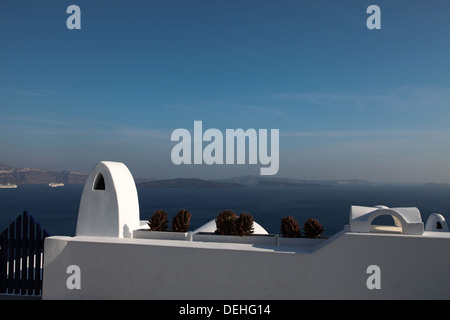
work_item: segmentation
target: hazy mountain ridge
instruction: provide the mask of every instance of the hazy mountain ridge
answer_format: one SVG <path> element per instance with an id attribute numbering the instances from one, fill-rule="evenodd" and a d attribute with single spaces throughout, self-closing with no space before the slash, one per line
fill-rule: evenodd
<path id="1" fill-rule="evenodd" d="M 263 176 L 246 175 L 222 179 L 210 180 L 194 178 L 158 179 L 154 179 L 135 178 L 136 186 L 144 188 L 212 188 L 216 189 L 229 188 L 258 187 L 291 187 L 314 188 L 329 188 L 335 185 L 341 185 L 345 184 L 352 185 L 374 185 L 374 183 L 368 181 L 356 179 L 340 180 L 309 180 Z M 0 164 L 0 184 L 5 184 L 9 183 L 18 185 L 31 184 L 46 184 L 53 183 L 76 184 L 85 184 L 88 174 L 71 171 L 49 171 L 40 169 L 26 168 L 18 168 L 3 164 Z"/>
<path id="2" fill-rule="evenodd" d="M 284 187 L 282 186 L 291 187 L 330 187 L 334 185 L 376 185 L 373 183 L 365 180 L 355 179 L 327 180 L 313 180 L 288 178 L 284 178 L 261 176 L 244 175 L 244 176 L 235 177 L 224 179 L 218 181 L 239 183 L 250 186 L 275 186 Z"/>

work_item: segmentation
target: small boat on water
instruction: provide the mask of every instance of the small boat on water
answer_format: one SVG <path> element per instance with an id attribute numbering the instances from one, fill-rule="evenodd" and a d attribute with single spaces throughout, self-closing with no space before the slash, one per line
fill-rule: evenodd
<path id="1" fill-rule="evenodd" d="M 16 184 L 12 184 L 9 183 L 5 184 L 0 184 L 0 189 L 8 189 L 17 188 L 17 185 Z"/>
<path id="2" fill-rule="evenodd" d="M 64 186 L 64 183 L 49 183 L 49 186 L 53 188 L 60 187 Z"/>

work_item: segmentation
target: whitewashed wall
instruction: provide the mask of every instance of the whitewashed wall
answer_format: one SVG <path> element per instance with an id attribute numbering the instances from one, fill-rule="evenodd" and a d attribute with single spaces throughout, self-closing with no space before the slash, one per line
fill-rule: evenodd
<path id="1" fill-rule="evenodd" d="M 423 225 L 420 221 L 420 234 L 361 233 L 342 231 L 330 239 L 319 241 L 308 239 L 279 239 L 271 234 L 270 242 L 260 241 L 256 243 L 219 243 L 196 234 L 182 237 L 191 241 L 131 238 L 135 230 L 140 229 L 138 197 L 133 177 L 124 164 L 113 162 L 100 162 L 92 170 L 86 183 L 81 200 L 75 237 L 49 237 L 45 239 L 43 294 L 43 299 L 296 299 L 450 299 L 450 232 L 423 232 Z M 380 289 L 368 289 L 367 280 L 373 275 L 366 272 L 373 265 L 379 267 L 379 278 Z M 365 230 L 369 230 L 372 216 L 367 216 Z M 429 230 L 435 230 L 437 222 L 431 221 Z M 400 225 L 405 229 L 408 219 Z M 370 210 L 375 215 L 381 212 Z M 359 216 L 349 222 L 358 220 Z"/>
<path id="2" fill-rule="evenodd" d="M 398 234 L 379 234 L 347 233 L 343 231 L 334 237 L 314 247 L 285 247 L 165 240 L 127 239 L 100 237 L 51 237 L 46 239 L 43 293 L 43 299 L 450 299 L 450 278 L 447 273 L 450 268 L 450 239 L 447 233 L 425 233 L 421 236 L 409 236 Z M 381 289 L 369 290 L 366 283 L 369 276 L 366 272 L 369 265 L 379 265 L 381 273 Z M 80 267 L 80 289 L 68 289 L 66 282 L 70 275 L 66 269 L 73 264 Z"/>

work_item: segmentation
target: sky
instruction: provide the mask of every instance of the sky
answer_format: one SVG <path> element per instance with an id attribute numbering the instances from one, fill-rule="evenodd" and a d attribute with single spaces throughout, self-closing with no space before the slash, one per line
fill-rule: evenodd
<path id="1" fill-rule="evenodd" d="M 132 0 L 71 0 L 0 0 L 0 163 L 21 167 L 88 172 L 100 160 L 124 162 L 136 178 L 167 178 L 188 177 L 212 179 L 260 173 L 261 164 L 220 165 L 174 164 L 171 159 L 171 151 L 177 143 L 170 140 L 172 132 L 180 127 L 193 132 L 194 121 L 202 121 L 203 129 L 216 128 L 225 134 L 226 129 L 279 129 L 279 170 L 275 176 L 305 179 L 363 179 L 376 182 L 450 182 L 450 3 L 446 0 L 422 1 L 286 0 Z M 366 22 L 370 15 L 365 10 L 372 4 L 380 7 L 381 29 L 367 29 Z M 68 29 L 66 23 L 71 14 L 65 11 L 73 3 L 81 9 L 81 29 Z"/>

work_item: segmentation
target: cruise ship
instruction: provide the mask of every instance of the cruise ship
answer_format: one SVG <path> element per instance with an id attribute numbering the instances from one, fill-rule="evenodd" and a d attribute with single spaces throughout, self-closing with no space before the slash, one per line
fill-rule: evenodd
<path id="1" fill-rule="evenodd" d="M 5 184 L 0 184 L 0 189 L 8 189 L 17 188 L 17 185 L 16 184 L 12 184 L 9 183 Z"/>
<path id="2" fill-rule="evenodd" d="M 60 187 L 64 186 L 64 183 L 49 183 L 49 186 L 53 188 Z"/>

